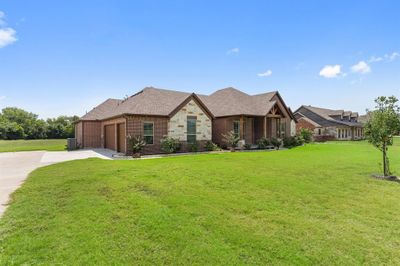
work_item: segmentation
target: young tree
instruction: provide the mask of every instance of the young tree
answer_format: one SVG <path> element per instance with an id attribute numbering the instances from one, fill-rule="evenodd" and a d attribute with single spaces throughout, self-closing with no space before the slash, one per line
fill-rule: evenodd
<path id="1" fill-rule="evenodd" d="M 389 160 L 387 155 L 388 147 L 393 144 L 393 137 L 398 131 L 400 126 L 400 122 L 398 114 L 400 110 L 399 106 L 397 105 L 398 99 L 393 96 L 388 97 L 382 96 L 375 99 L 376 105 L 375 110 L 368 112 L 369 118 L 365 126 L 365 135 L 368 141 L 382 152 L 383 162 L 383 168 L 384 176 L 390 176 Z"/>

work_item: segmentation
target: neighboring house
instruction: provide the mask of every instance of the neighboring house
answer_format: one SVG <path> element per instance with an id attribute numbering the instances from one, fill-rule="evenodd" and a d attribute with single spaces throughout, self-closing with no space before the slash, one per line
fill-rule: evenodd
<path id="1" fill-rule="evenodd" d="M 142 136 L 147 143 L 144 149 L 143 154 L 161 153 L 160 141 L 165 135 L 181 140 L 183 152 L 188 150 L 188 145 L 197 142 L 201 150 L 206 142 L 211 140 L 221 145 L 223 144 L 222 135 L 232 130 L 242 139 L 241 143 L 255 144 L 257 140 L 263 137 L 283 137 L 295 134 L 293 125 L 295 118 L 291 111 L 286 106 L 278 92 L 274 92 L 250 96 L 233 88 L 228 88 L 217 91 L 209 96 L 154 88 L 149 87 L 144 89 L 138 93 L 124 100 L 108 99 L 82 117 L 75 125 L 75 134 L 79 147 L 89 148 L 98 148 L 103 147 L 123 153 L 128 153 L 126 139 L 127 135 Z"/>
<path id="2" fill-rule="evenodd" d="M 241 138 L 241 144 L 256 144 L 260 138 L 283 138 L 292 135 L 296 133 L 291 131 L 292 127 L 292 121 L 296 121 L 294 115 L 286 105 L 278 92 L 270 92 L 262 94 L 253 95 L 249 95 L 234 88 L 226 88 L 217 91 L 208 96 L 198 95 L 214 116 L 213 125 L 213 142 L 222 145 L 224 144 L 222 135 L 232 130 Z"/>
<path id="3" fill-rule="evenodd" d="M 321 138 L 325 137 L 344 140 L 351 140 L 362 139 L 364 135 L 363 128 L 363 124 L 358 121 L 359 117 L 358 113 L 349 111 L 339 110 L 335 110 L 303 105 L 294 112 L 294 114 L 298 122 L 297 125 L 297 131 L 299 131 L 303 128 L 309 129 L 312 131 L 315 138 Z"/>

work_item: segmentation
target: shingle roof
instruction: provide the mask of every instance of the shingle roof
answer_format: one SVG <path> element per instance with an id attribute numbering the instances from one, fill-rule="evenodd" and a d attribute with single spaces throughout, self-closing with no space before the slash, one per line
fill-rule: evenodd
<path id="1" fill-rule="evenodd" d="M 116 110 L 116 115 L 125 114 L 150 115 L 156 115 L 167 116 L 177 107 L 190 96 L 192 95 L 191 93 L 175 91 L 171 90 L 160 89 L 151 87 L 147 87 L 138 93 L 130 97 L 119 105 Z"/>
<path id="2" fill-rule="evenodd" d="M 116 99 L 112 99 L 110 98 L 105 101 L 94 108 L 83 116 L 82 115 L 81 120 L 100 120 L 113 116 L 113 112 L 122 101 L 123 100 Z"/>
<path id="3" fill-rule="evenodd" d="M 202 101 L 210 110 L 214 115 L 216 117 L 239 115 L 244 115 L 265 116 L 270 110 L 276 102 L 271 100 L 276 93 L 277 92 L 271 92 L 262 94 L 254 95 L 249 95 L 234 88 L 229 87 L 229 88 L 222 89 L 215 92 L 208 96 L 204 95 L 199 95 L 199 97 Z"/>
<path id="4" fill-rule="evenodd" d="M 265 116 L 277 102 L 271 99 L 279 93 L 271 92 L 254 95 L 250 95 L 233 88 L 228 88 L 219 90 L 208 96 L 204 95 L 198 95 L 191 93 L 148 87 L 124 100 L 109 99 L 98 106 L 82 117 L 81 120 L 101 120 L 125 114 L 144 115 L 168 116 L 181 104 L 191 96 L 195 97 L 203 106 L 208 111 L 214 116 L 227 116 L 240 115 Z M 293 116 L 289 109 L 289 116 Z"/>
<path id="5" fill-rule="evenodd" d="M 351 111 L 335 110 L 317 107 L 311 106 L 307 106 L 303 105 L 302 108 L 305 108 L 323 118 L 324 119 L 333 123 L 351 126 L 360 126 L 361 124 L 357 122 L 344 121 L 335 119 L 331 116 L 343 115 L 344 113 L 346 117 L 351 115 Z"/>

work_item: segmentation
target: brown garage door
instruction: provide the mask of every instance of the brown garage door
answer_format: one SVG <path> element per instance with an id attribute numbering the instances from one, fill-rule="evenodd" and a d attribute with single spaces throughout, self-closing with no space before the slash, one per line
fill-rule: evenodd
<path id="1" fill-rule="evenodd" d="M 104 127 L 105 139 L 105 148 L 113 150 L 116 150 L 115 139 L 115 125 L 107 125 Z"/>
<path id="2" fill-rule="evenodd" d="M 125 130 L 125 123 L 121 123 L 117 125 L 118 137 L 118 150 L 116 151 L 120 152 L 125 153 L 125 145 L 126 141 Z"/>

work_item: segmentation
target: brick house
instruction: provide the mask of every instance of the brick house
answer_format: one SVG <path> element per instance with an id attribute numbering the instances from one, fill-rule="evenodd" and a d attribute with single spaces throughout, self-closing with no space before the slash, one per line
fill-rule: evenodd
<path id="1" fill-rule="evenodd" d="M 234 130 L 241 138 L 243 143 L 254 144 L 260 137 L 282 137 L 295 134 L 293 125 L 295 121 L 294 115 L 286 106 L 278 92 L 274 92 L 251 96 L 232 88 L 222 89 L 208 96 L 149 87 L 124 100 L 108 99 L 83 116 L 75 125 L 75 134 L 79 147 L 86 148 L 107 148 L 122 153 L 128 153 L 126 139 L 128 135 L 143 137 L 147 144 L 143 150 L 143 154 L 150 154 L 161 153 L 160 140 L 165 136 L 179 139 L 182 144 L 182 151 L 187 151 L 189 144 L 197 142 L 201 150 L 207 140 L 222 144 L 222 133 Z"/>
<path id="2" fill-rule="evenodd" d="M 364 135 L 363 128 L 363 124 L 359 122 L 359 116 L 357 112 L 346 111 L 342 110 L 334 110 L 323 108 L 303 105 L 294 112 L 294 114 L 297 120 L 297 133 L 303 128 L 310 129 L 313 133 L 314 138 L 328 138 L 344 140 L 353 140 L 362 139 Z"/>
<path id="3" fill-rule="evenodd" d="M 241 143 L 254 144 L 261 138 L 283 138 L 289 136 L 293 136 L 295 133 L 293 126 L 296 120 L 292 112 L 286 105 L 280 95 L 277 91 L 254 95 L 250 95 L 233 88 L 228 88 L 219 90 L 208 96 L 201 95 L 199 96 L 213 114 L 214 118 L 213 123 L 213 133 L 212 138 L 215 143 L 223 145 L 222 134 L 233 130 L 241 138 Z"/>

